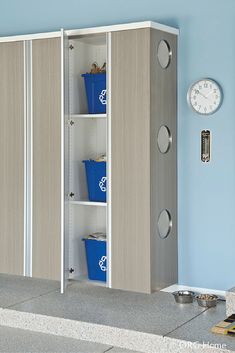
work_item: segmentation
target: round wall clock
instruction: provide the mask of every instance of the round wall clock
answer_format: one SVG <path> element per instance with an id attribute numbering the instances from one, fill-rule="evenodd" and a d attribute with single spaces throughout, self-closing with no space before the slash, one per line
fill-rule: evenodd
<path id="1" fill-rule="evenodd" d="M 187 96 L 188 102 L 190 106 L 196 113 L 204 115 L 210 115 L 216 112 L 220 107 L 222 103 L 223 97 L 222 89 L 216 81 L 211 79 L 206 78 L 197 81 L 189 88 Z"/>

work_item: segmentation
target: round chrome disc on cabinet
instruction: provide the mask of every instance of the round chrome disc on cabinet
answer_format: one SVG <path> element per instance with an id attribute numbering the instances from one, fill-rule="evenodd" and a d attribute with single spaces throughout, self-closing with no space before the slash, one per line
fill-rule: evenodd
<path id="1" fill-rule="evenodd" d="M 168 127 L 164 125 L 162 125 L 159 130 L 158 132 L 157 141 L 158 147 L 160 152 L 163 154 L 167 153 L 169 151 L 172 141 L 172 137 L 170 131 Z"/>
<path id="2" fill-rule="evenodd" d="M 171 216 L 168 210 L 165 209 L 161 211 L 158 220 L 158 230 L 159 236 L 163 239 L 167 238 L 167 237 L 170 233 L 172 226 L 172 221 Z"/>
<path id="3" fill-rule="evenodd" d="M 171 61 L 172 53 L 169 43 L 165 40 L 161 40 L 158 45 L 157 52 L 158 61 L 160 65 L 163 69 L 165 69 L 169 66 Z"/>

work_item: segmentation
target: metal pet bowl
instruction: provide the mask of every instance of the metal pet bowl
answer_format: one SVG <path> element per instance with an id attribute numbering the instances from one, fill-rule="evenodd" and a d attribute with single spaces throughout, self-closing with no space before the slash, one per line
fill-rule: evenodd
<path id="1" fill-rule="evenodd" d="M 182 291 L 177 291 L 172 293 L 174 297 L 176 302 L 180 304 L 185 304 L 192 303 L 194 298 L 195 293 L 192 291 L 184 290 L 180 290 Z"/>
<path id="2" fill-rule="evenodd" d="M 196 298 L 199 306 L 211 308 L 209 307 L 215 307 L 217 304 L 218 298 L 219 297 L 213 294 L 199 294 L 201 295 L 197 295 Z"/>

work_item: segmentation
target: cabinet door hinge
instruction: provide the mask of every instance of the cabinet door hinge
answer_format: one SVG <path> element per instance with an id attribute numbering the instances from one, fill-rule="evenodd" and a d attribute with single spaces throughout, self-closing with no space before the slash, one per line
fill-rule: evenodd
<path id="1" fill-rule="evenodd" d="M 74 121 L 69 119 L 68 122 L 69 125 L 72 126 L 76 123 Z"/>

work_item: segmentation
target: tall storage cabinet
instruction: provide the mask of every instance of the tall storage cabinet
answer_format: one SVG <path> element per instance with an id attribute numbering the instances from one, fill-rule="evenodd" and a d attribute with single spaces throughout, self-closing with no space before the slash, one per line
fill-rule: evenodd
<path id="1" fill-rule="evenodd" d="M 134 30 L 115 32 L 111 34 L 111 158 L 112 162 L 111 173 L 111 191 L 112 197 L 111 210 L 112 234 L 111 267 L 112 287 L 142 292 L 149 292 L 155 289 L 164 287 L 177 281 L 177 204 L 176 130 L 177 118 L 176 105 L 176 74 L 177 36 L 152 28 Z M 158 149 L 158 133 L 161 126 L 167 126 L 170 132 L 172 142 L 168 152 L 163 154 Z M 168 236 L 163 239 L 158 234 L 158 221 L 160 213 L 165 209 L 169 212 L 171 229 Z M 161 68 L 158 57 L 158 46 L 161 41 L 168 43 L 171 53 L 171 61 L 168 68 Z"/>
<path id="2" fill-rule="evenodd" d="M 62 82 L 61 55 L 63 42 L 60 32 L 54 35 L 37 36 L 20 40 L 16 38 L 2 39 L 0 46 L 0 83 L 0 98 L 1 140 L 0 159 L 1 163 L 0 184 L 2 199 L 2 208 L 0 212 L 0 272 L 5 273 L 57 280 L 61 280 L 61 219 L 63 219 L 62 192 L 62 181 L 63 155 L 61 146 L 62 126 L 61 122 L 63 118 L 61 101 L 62 93 L 61 86 Z"/>
<path id="3" fill-rule="evenodd" d="M 3 99 L 1 119 L 6 129 L 11 128 L 4 122 L 4 115 L 9 103 L 9 94 L 14 94 L 17 113 L 16 119 L 19 126 L 17 157 L 22 163 L 13 182 L 15 187 L 21 186 L 15 195 L 18 207 L 9 237 L 6 242 L 6 223 L 1 223 L 0 241 L 10 256 L 9 264 L 15 254 L 15 245 L 22 250 L 18 257 L 17 268 L 21 262 L 22 271 L 8 270 L 8 263 L 0 260 L 0 272 L 17 273 L 40 278 L 61 280 L 61 292 L 65 292 L 67 280 L 88 281 L 85 250 L 83 238 L 93 232 L 105 232 L 107 236 L 107 287 L 146 293 L 177 282 L 177 228 L 176 121 L 176 89 L 177 29 L 149 22 L 65 31 L 21 37 L 0 39 L 0 43 L 1 79 L 11 62 L 4 62 L 9 45 L 16 51 L 15 72 L 12 79 L 17 81 L 18 88 L 23 84 L 23 94 L 8 85 Z M 84 82 L 82 74 L 88 72 L 93 62 L 97 62 L 100 66 L 106 61 L 107 100 L 106 113 L 93 115 L 88 112 Z M 100 155 L 107 154 L 107 202 L 96 202 L 89 200 L 83 161 Z M 3 138 L 1 142 L 8 148 L 0 156 L 3 164 L 5 159 L 11 156 L 10 142 Z M 11 217 L 9 204 L 8 211 L 2 209 L 0 217 Z M 0 188 L 11 186 L 5 182 L 6 177 L 3 173 Z M 13 166 L 7 164 L 7 172 L 10 177 Z M 21 66 L 21 71 L 17 72 L 17 64 Z M 169 62 L 163 67 L 168 55 Z M 7 205 L 7 194 L 3 193 Z M 22 230 L 16 233 L 14 227 Z"/>

